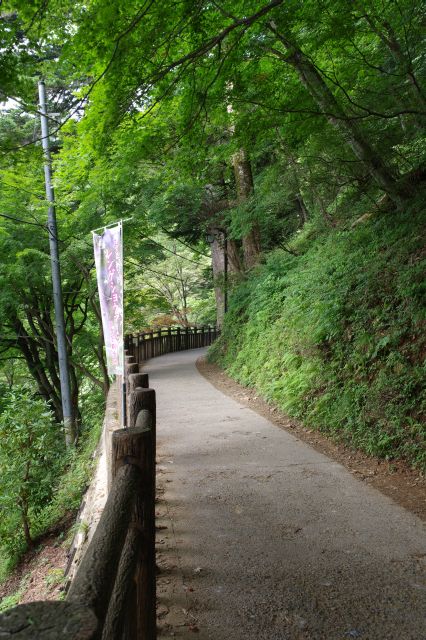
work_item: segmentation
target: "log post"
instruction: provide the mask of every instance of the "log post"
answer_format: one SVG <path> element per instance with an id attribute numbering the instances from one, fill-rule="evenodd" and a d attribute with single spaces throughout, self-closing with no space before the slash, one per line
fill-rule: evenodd
<path id="1" fill-rule="evenodd" d="M 142 478 L 140 488 L 137 494 L 132 518 L 121 560 L 107 621 L 111 635 L 105 635 L 102 640 L 114 640 L 119 637 L 126 619 L 123 640 L 141 638 L 145 640 L 155 640 L 156 636 L 155 540 L 155 466 L 153 433 L 151 412 L 144 410 L 143 414 L 148 415 L 143 425 L 130 429 L 116 431 L 113 435 L 113 449 L 112 472 L 114 476 L 124 464 L 129 463 L 139 466 Z M 133 573 L 134 583 L 128 578 Z M 124 609 L 119 604 L 128 604 Z M 126 580 L 130 585 L 125 586 Z"/>
<path id="2" fill-rule="evenodd" d="M 139 372 L 139 366 L 136 362 L 131 364 L 127 364 L 126 367 L 126 390 L 127 396 L 129 393 L 129 376 L 134 374 L 138 374 Z"/>
<path id="3" fill-rule="evenodd" d="M 132 363 L 126 364 L 125 371 L 125 381 L 126 397 L 126 401 L 127 425 L 129 425 L 129 419 L 128 421 L 130 402 L 129 377 L 129 375 L 136 374 L 139 372 L 139 365 L 134 362 Z"/>
<path id="4" fill-rule="evenodd" d="M 144 373 L 133 373 L 128 376 L 128 386 L 129 396 L 134 393 L 135 389 L 139 387 L 144 388 L 149 388 L 149 378 L 148 374 Z"/>
<path id="5" fill-rule="evenodd" d="M 97 635 L 98 622 L 94 613 L 88 606 L 71 602 L 49 601 L 41 601 L 23 604 L 13 608 L 0 615 L 0 638 L 7 640 L 50 640 L 54 639 L 69 640 L 93 640 Z"/>
<path id="6" fill-rule="evenodd" d="M 93 609 L 99 622 L 99 626 L 94 638 L 100 638 L 116 577 L 123 546 L 128 532 L 136 497 L 140 492 L 142 473 L 136 465 L 127 464 L 118 470 L 114 479 L 108 499 L 95 532 L 68 593 L 67 600 L 72 603 L 83 604 Z"/>
<path id="7" fill-rule="evenodd" d="M 139 335 L 140 339 L 139 350 L 140 348 L 139 358 L 140 368 L 142 362 L 146 361 L 147 357 L 146 356 L 146 349 L 145 332 L 144 332 L 140 334 Z"/>
<path id="8" fill-rule="evenodd" d="M 123 423 L 123 411 L 122 394 L 124 375 L 117 375 L 115 385 L 116 400 L 117 412 L 117 416 L 118 422 L 121 426 Z"/>
<path id="9" fill-rule="evenodd" d="M 131 363 L 126 365 L 126 373 L 128 377 L 130 374 L 134 374 L 139 373 L 139 365 L 136 363 Z"/>
<path id="10" fill-rule="evenodd" d="M 155 391 L 152 389 L 136 388 L 130 399 L 129 416 L 129 427 L 135 427 L 137 417 L 140 411 L 145 409 L 151 411 L 153 418 L 154 440 L 155 440 L 156 410 Z"/>

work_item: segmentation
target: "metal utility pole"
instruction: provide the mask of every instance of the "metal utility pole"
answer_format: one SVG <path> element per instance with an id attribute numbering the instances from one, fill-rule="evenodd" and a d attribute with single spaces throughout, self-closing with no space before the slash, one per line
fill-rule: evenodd
<path id="1" fill-rule="evenodd" d="M 57 347 L 63 416 L 66 446 L 71 446 L 75 440 L 75 427 L 72 412 L 72 407 L 70 387 L 68 357 L 66 343 L 65 323 L 62 290 L 59 257 L 56 215 L 52 183 L 51 160 L 49 142 L 49 133 L 46 106 L 46 94 L 44 80 L 38 83 L 41 118 L 42 144 L 44 155 L 44 166 L 46 197 L 49 203 L 48 214 L 48 225 L 52 278 L 56 328 Z"/>
<path id="2" fill-rule="evenodd" d="M 226 230 L 223 231 L 224 239 L 224 313 L 226 314 L 228 310 L 228 239 Z"/>

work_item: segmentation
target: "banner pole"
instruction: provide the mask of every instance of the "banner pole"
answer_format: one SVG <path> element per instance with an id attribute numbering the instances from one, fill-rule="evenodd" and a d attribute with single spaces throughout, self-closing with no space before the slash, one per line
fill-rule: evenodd
<path id="1" fill-rule="evenodd" d="M 125 356 L 124 333 L 124 231 L 123 220 L 120 221 L 121 235 L 121 245 L 122 275 L 122 424 L 123 428 L 127 428 L 127 414 L 126 391 L 126 382 L 125 375 L 126 371 L 125 364 Z"/>

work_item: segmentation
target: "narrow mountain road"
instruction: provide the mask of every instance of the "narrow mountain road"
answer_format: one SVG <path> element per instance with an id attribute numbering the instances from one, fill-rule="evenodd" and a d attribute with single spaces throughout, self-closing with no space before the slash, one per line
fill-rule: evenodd
<path id="1" fill-rule="evenodd" d="M 214 640 L 326 640 L 358 638 L 365 640 L 426 640 L 426 534 L 421 521 L 377 491 L 357 480 L 343 467 L 211 386 L 196 370 L 195 361 L 206 350 L 195 350 L 159 357 L 148 362 L 146 370 L 157 393 L 158 455 L 160 497 L 157 505 L 159 566 L 158 587 L 160 637 L 195 638 Z"/>

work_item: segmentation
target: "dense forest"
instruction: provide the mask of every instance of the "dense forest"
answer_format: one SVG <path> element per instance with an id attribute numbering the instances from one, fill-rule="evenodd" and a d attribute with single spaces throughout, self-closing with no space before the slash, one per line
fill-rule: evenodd
<path id="1" fill-rule="evenodd" d="M 154 326 L 186 326 L 216 322 L 224 329 L 210 356 L 239 381 L 255 388 L 287 413 L 373 455 L 398 459 L 424 470 L 426 465 L 425 398 L 426 311 L 425 248 L 426 7 L 415 0 L 210 0 L 124 0 L 115 3 L 102 0 L 4 0 L 0 8 L 0 250 L 0 435 L 0 539 L 5 565 L 77 504 L 89 473 L 110 382 L 106 367 L 90 230 L 125 218 L 125 312 L 127 333 Z M 57 346 L 55 337 L 37 84 L 42 77 L 47 86 L 72 401 L 78 439 L 72 447 L 64 448 Z"/>

